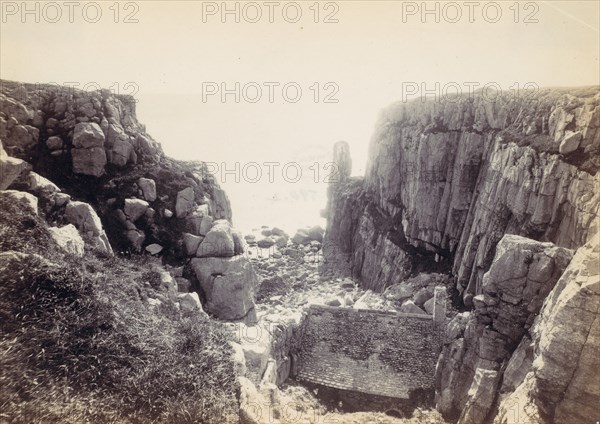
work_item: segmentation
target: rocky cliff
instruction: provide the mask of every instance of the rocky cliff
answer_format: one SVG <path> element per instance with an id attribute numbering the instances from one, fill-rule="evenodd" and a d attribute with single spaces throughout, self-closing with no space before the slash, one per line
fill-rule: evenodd
<path id="1" fill-rule="evenodd" d="M 438 364 L 436 397 L 437 407 L 445 417 L 462 423 L 521 422 L 523 415 L 539 423 L 586 422 L 597 416 L 600 385 L 587 378 L 600 365 L 587 354 L 598 342 L 597 262 L 592 264 L 593 235 L 597 233 L 600 200 L 600 96 L 598 88 L 546 89 L 520 96 L 502 94 L 492 99 L 482 93 L 452 101 L 420 100 L 392 105 L 382 113 L 371 142 L 365 178 L 343 177 L 331 187 L 327 212 L 328 226 L 323 247 L 328 264 L 341 272 L 351 272 L 365 287 L 381 291 L 425 270 L 451 273 L 456 282 L 457 306 L 465 311 L 455 316 L 448 326 L 447 341 Z M 335 161 L 347 165 L 347 147 L 337 147 Z M 592 407 L 578 408 L 577 395 Z M 570 346 L 565 340 L 576 333 L 578 342 Z M 514 421 L 514 408 L 518 409 L 522 417 Z M 576 275 L 576 266 L 584 275 Z"/>
<path id="2" fill-rule="evenodd" d="M 495 246 L 504 234 L 518 234 L 573 249 L 583 245 L 591 232 L 595 231 L 599 200 L 597 171 L 600 166 L 600 96 L 597 89 L 547 89 L 519 98 L 504 93 L 492 102 L 480 93 L 454 102 L 416 101 L 392 105 L 383 112 L 370 145 L 370 152 L 365 179 L 343 179 L 333 188 L 336 207 L 328 208 L 329 242 L 341 255 L 351 254 L 353 271 L 368 287 L 383 288 L 410 274 L 420 261 L 414 259 L 429 257 L 440 263 L 448 262 L 457 278 L 457 286 L 467 305 L 475 293 L 479 293 L 483 275 L 488 270 L 494 255 Z"/>
<path id="3" fill-rule="evenodd" d="M 84 91 L 66 87 L 26 84 L 1 80 L 0 99 L 0 190 L 16 199 L 29 199 L 65 245 L 74 243 L 82 256 L 84 247 L 78 240 L 71 243 L 72 226 L 76 227 L 87 247 L 100 249 L 110 255 L 115 251 L 127 254 L 142 253 L 161 257 L 164 263 L 174 266 L 190 265 L 177 276 L 181 292 L 197 291 L 211 314 L 226 320 L 253 319 L 255 275 L 247 258 L 243 256 L 243 238 L 231 226 L 232 215 L 228 198 L 203 162 L 182 162 L 167 157 L 160 146 L 137 120 L 135 112 L 135 101 L 131 96 L 116 95 L 107 90 Z"/>

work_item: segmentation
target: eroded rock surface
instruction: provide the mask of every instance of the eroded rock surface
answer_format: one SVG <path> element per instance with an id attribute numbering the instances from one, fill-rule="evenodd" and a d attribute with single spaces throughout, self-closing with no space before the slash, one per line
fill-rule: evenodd
<path id="1" fill-rule="evenodd" d="M 537 316 L 545 299 L 561 276 L 572 256 L 572 250 L 558 247 L 551 243 L 543 243 L 515 235 L 505 235 L 497 246 L 495 259 L 483 280 L 482 293 L 474 298 L 474 308 L 466 321 L 461 318 L 464 330 L 447 334 L 445 345 L 437 368 L 437 408 L 448 418 L 455 418 L 460 415 L 460 424 L 483 422 L 491 411 L 497 390 L 506 364 Z"/>
<path id="2" fill-rule="evenodd" d="M 221 319 L 230 320 L 239 320 L 246 319 L 250 322 L 256 321 L 254 300 L 257 278 L 250 261 L 243 255 L 225 258 L 221 257 L 193 258 L 191 262 L 191 266 L 207 300 L 208 312 Z"/>
<path id="3" fill-rule="evenodd" d="M 598 87 L 571 89 L 543 89 L 522 97 L 501 94 L 493 101 L 479 93 L 450 102 L 431 99 L 394 104 L 383 112 L 372 140 L 365 178 L 345 178 L 331 186 L 326 213 L 328 220 L 323 249 L 329 267 L 357 278 L 363 287 L 384 293 L 387 287 L 401 288 L 410 275 L 424 271 L 451 273 L 455 281 L 457 305 L 466 312 L 458 313 L 447 327 L 446 343 L 437 369 L 437 407 L 446 417 L 464 424 L 527 422 L 548 424 L 562 422 L 589 423 L 598 412 L 600 391 L 591 379 L 599 365 L 588 353 L 596 347 L 596 315 L 600 304 L 592 280 L 597 284 L 598 261 L 581 263 L 585 255 L 591 258 L 592 246 L 572 260 L 585 276 L 579 276 L 571 264 L 564 273 L 574 251 L 584 245 L 599 229 L 600 185 L 600 95 Z M 427 308 L 426 292 L 411 295 L 414 303 L 406 307 Z"/>
<path id="4" fill-rule="evenodd" d="M 499 411 L 494 424 L 508 424 L 516 416 L 519 421 L 545 424 L 566 422 L 580 424 L 597 421 L 600 395 L 600 383 L 597 372 L 600 367 L 600 264 L 600 240 L 596 234 L 585 246 L 578 249 L 570 264 L 546 300 L 539 316 L 530 332 L 531 338 L 525 338 L 508 364 L 506 374 L 511 371 L 501 388 Z"/>
<path id="5" fill-rule="evenodd" d="M 381 289 L 407 275 L 424 259 L 452 266 L 458 289 L 469 307 L 473 296 L 480 294 L 483 275 L 489 269 L 496 245 L 504 234 L 517 234 L 571 248 L 580 247 L 595 230 L 600 200 L 598 170 L 600 166 L 600 95 L 597 88 L 583 89 L 545 89 L 521 98 L 502 94 L 494 102 L 479 94 L 453 102 L 417 101 L 392 105 L 383 112 L 370 146 L 370 155 L 364 180 L 355 178 L 333 185 L 329 211 L 327 243 L 334 259 L 341 263 L 349 261 L 353 274 L 361 278 L 366 287 Z M 574 138 L 579 140 L 578 148 L 568 153 L 559 153 L 561 142 Z"/>

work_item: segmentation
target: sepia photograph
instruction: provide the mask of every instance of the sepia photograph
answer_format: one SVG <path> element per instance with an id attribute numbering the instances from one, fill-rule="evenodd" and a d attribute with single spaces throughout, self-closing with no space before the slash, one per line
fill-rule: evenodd
<path id="1" fill-rule="evenodd" d="M 403 1 L 395 0 L 200 1 L 191 0 L 0 1 L 0 424 L 600 424 L 600 1 L 594 0 Z"/>

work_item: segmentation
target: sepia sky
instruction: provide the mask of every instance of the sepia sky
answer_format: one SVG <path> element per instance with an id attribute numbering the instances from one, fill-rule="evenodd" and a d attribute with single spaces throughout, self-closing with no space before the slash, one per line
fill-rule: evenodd
<path id="1" fill-rule="evenodd" d="M 3 79 L 36 82 L 95 84 L 137 97 L 139 120 L 147 125 L 148 132 L 174 157 L 218 162 L 277 161 L 283 163 L 301 156 L 304 160 L 324 162 L 335 140 L 349 141 L 357 175 L 363 172 L 368 142 L 380 109 L 407 96 L 407 84 L 436 91 L 435 83 L 466 87 L 465 83 L 497 84 L 505 90 L 530 84 L 545 86 L 599 85 L 599 3 L 595 1 L 480 2 L 470 11 L 462 2 L 427 2 L 428 7 L 439 10 L 439 23 L 434 13 L 422 16 L 422 2 L 380 1 L 304 2 L 276 2 L 271 23 L 268 8 L 262 0 L 251 4 L 227 2 L 229 9 L 240 8 L 240 23 L 236 23 L 234 14 L 222 16 L 222 2 L 162 1 L 121 2 L 118 8 L 111 9 L 113 2 L 97 2 L 102 13 L 95 24 L 95 8 L 80 2 L 69 23 L 68 9 L 62 7 L 60 20 L 52 8 L 44 10 L 41 2 L 38 23 L 34 13 L 21 15 L 21 2 L 2 2 L 0 75 Z M 236 82 L 240 84 L 239 104 L 232 93 L 223 102 L 219 92 L 202 98 L 208 87 L 221 89 L 221 82 L 234 91 Z M 234 204 L 250 191 L 248 184 L 224 182 Z M 263 83 L 273 83 L 273 104 L 268 99 L 268 86 Z M 256 87 L 262 88 L 262 97 L 254 103 L 246 100 L 256 99 Z M 261 186 L 261 190 L 276 192 L 275 186 Z M 281 92 L 284 85 L 288 83 L 288 98 Z M 294 96 L 296 86 L 303 90 L 299 98 Z M 125 23 L 127 15 L 138 22 Z M 319 202 L 324 189 L 319 184 Z M 27 3 L 33 11 L 37 2 Z M 294 22 L 298 8 L 302 15 Z"/>

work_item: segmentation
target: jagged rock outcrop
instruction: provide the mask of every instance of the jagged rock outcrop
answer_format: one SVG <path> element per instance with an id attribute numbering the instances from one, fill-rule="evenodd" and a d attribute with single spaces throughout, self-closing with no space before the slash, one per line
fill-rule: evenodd
<path id="1" fill-rule="evenodd" d="M 600 239 L 597 235 L 584 246 L 578 249 L 570 264 L 546 300 L 539 316 L 530 332 L 530 337 L 525 337 L 508 364 L 502 386 L 498 411 L 494 424 L 506 424 L 517 421 L 545 424 L 566 422 L 580 424 L 597 421 L 600 395 L 600 382 L 596 373 L 600 366 L 600 289 Z"/>
<path id="2" fill-rule="evenodd" d="M 572 256 L 572 251 L 547 242 L 543 243 L 515 235 L 505 235 L 497 246 L 495 259 L 483 280 L 482 293 L 474 298 L 474 308 L 466 322 L 462 316 L 458 318 L 464 326 L 462 333 L 448 332 L 437 370 L 437 406 L 444 416 L 455 419 L 460 415 L 459 424 L 484 423 L 491 410 L 504 368 L 539 312 L 545 299 L 561 276 Z"/>
<path id="3" fill-rule="evenodd" d="M 87 247 L 94 247 L 107 254 L 138 252 L 162 257 L 166 262 L 183 266 L 190 255 L 207 259 L 201 268 L 212 277 L 209 286 L 202 277 L 197 281 L 187 281 L 186 287 L 196 289 L 200 295 L 181 297 L 180 304 L 183 309 L 197 310 L 196 298 L 208 301 L 208 311 L 223 319 L 253 319 L 255 278 L 250 261 L 243 254 L 242 238 L 231 226 L 232 214 L 228 198 L 203 162 L 179 162 L 165 156 L 159 144 L 147 134 L 135 116 L 135 101 L 131 96 L 116 95 L 107 90 L 83 91 L 65 87 L 25 84 L 0 80 L 0 140 L 2 144 L 0 159 L 0 189 L 7 195 L 24 202 L 43 215 L 54 228 L 50 231 L 60 247 L 78 256 L 83 254 L 83 247 L 72 230 L 76 227 Z M 214 257 L 232 258 L 225 265 L 218 261 L 211 261 Z M 192 269 L 186 276 L 193 280 L 194 274 Z M 222 276 L 213 282 L 214 275 Z"/>
<path id="4" fill-rule="evenodd" d="M 55 184 L 77 201 L 89 203 L 105 225 L 109 242 L 119 251 L 143 251 L 148 245 L 158 244 L 164 248 L 161 254 L 176 258 L 184 258 L 182 234 L 193 217 L 181 216 L 187 220 L 182 224 L 168 221 L 172 215 L 171 210 L 177 210 L 179 192 L 185 191 L 190 211 L 203 204 L 207 205 L 205 214 L 215 219 L 231 219 L 229 200 L 202 163 L 186 164 L 174 161 L 164 155 L 159 144 L 148 135 L 135 116 L 135 101 L 131 96 L 113 94 L 109 90 L 83 91 L 66 87 L 26 84 L 2 80 L 1 84 L 0 103 L 0 139 L 4 147 L 1 158 L 2 173 L 1 188 L 6 188 L 18 182 L 18 177 L 32 167 L 35 172 Z"/>
<path id="5" fill-rule="evenodd" d="M 593 416 L 585 407 L 575 413 L 575 392 L 597 411 L 599 392 L 585 377 L 597 367 L 585 353 L 577 363 L 584 337 L 571 347 L 565 342 L 572 332 L 580 335 L 594 329 L 594 314 L 543 330 L 531 330 L 542 306 L 562 318 L 575 309 L 566 302 L 571 296 L 588 311 L 598 311 L 598 298 L 581 281 L 577 287 L 570 286 L 569 279 L 577 279 L 572 271 L 560 278 L 573 252 L 599 230 L 600 180 L 600 94 L 597 87 L 575 89 L 543 89 L 521 96 L 499 94 L 494 100 L 479 93 L 450 101 L 420 100 L 392 105 L 383 112 L 370 145 L 370 154 L 365 177 L 345 179 L 331 186 L 326 213 L 328 220 L 323 249 L 328 266 L 355 275 L 364 287 L 380 291 L 422 271 L 450 272 L 456 282 L 457 302 L 470 312 L 458 313 L 448 326 L 446 344 L 437 367 L 437 407 L 447 417 L 464 423 L 512 422 L 511 400 L 519 402 L 520 412 L 537 423 L 584 422 L 581 417 Z M 563 285 L 572 287 L 564 302 L 558 302 Z M 567 392 L 576 366 L 578 379 L 571 394 Z M 548 357 L 560 364 L 570 363 L 564 374 Z M 560 343 L 549 349 L 547 333 Z M 537 366 L 553 376 L 541 380 Z M 590 337 L 590 347 L 597 337 Z M 576 421 L 567 419 L 570 412 Z M 570 406 L 557 406 L 566 401 Z"/>
<path id="6" fill-rule="evenodd" d="M 335 186 L 328 222 L 328 241 L 342 254 L 351 255 L 353 271 L 366 286 L 382 288 L 409 274 L 415 263 L 414 256 L 423 255 L 450 263 L 457 278 L 457 287 L 469 305 L 473 295 L 479 293 L 482 279 L 492 260 L 495 246 L 504 234 L 511 233 L 553 242 L 560 246 L 575 248 L 583 244 L 596 225 L 594 219 L 598 214 L 600 177 L 596 173 L 600 165 L 600 95 L 597 88 L 583 89 L 547 89 L 522 97 L 503 95 L 492 101 L 480 94 L 453 102 L 416 101 L 394 105 L 384 111 L 370 146 L 370 156 L 364 181 L 353 179 Z M 574 134 L 580 141 L 577 149 L 569 153 L 559 154 L 560 144 Z"/>
<path id="7" fill-rule="evenodd" d="M 32 169 L 31 167 L 26 161 L 8 156 L 0 141 L 0 190 L 6 190 L 24 171 Z"/>
<path id="8" fill-rule="evenodd" d="M 98 177 L 104 173 L 104 168 L 107 163 L 106 153 L 104 147 L 105 137 L 99 125 L 95 123 L 80 122 L 76 124 L 73 133 L 73 138 L 71 154 L 72 158 L 73 172 Z"/>

